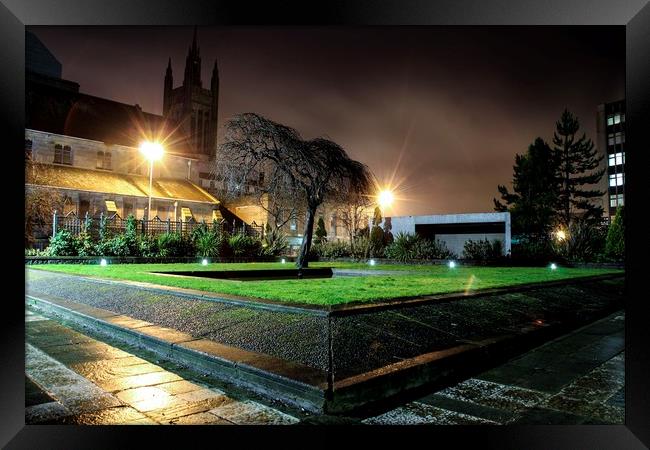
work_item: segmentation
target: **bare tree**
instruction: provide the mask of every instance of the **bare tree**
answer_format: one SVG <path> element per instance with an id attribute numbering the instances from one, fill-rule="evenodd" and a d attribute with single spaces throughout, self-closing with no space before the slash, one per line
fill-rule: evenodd
<path id="1" fill-rule="evenodd" d="M 43 234 L 48 227 L 52 224 L 54 209 L 63 212 L 64 197 L 58 191 L 47 189 L 32 187 L 26 191 L 25 200 L 25 248 L 29 247 L 34 244 L 36 234 Z"/>
<path id="2" fill-rule="evenodd" d="M 368 215 L 368 211 L 376 203 L 374 199 L 369 193 L 353 192 L 338 200 L 335 208 L 338 220 L 343 224 L 348 234 L 351 245 L 354 245 L 354 240 L 359 230 L 367 226 Z"/>
<path id="3" fill-rule="evenodd" d="M 297 131 L 253 113 L 244 113 L 236 116 L 227 122 L 225 140 L 220 149 L 238 168 L 240 179 L 248 179 L 253 172 L 263 170 L 270 174 L 269 179 L 274 192 L 282 192 L 288 197 L 302 200 L 306 210 L 306 217 L 302 244 L 296 264 L 298 268 L 308 267 L 308 255 L 311 245 L 315 217 L 318 207 L 329 198 L 340 198 L 344 193 L 367 192 L 373 184 L 372 176 L 368 168 L 363 164 L 350 158 L 342 147 L 328 139 L 322 138 L 303 140 Z"/>

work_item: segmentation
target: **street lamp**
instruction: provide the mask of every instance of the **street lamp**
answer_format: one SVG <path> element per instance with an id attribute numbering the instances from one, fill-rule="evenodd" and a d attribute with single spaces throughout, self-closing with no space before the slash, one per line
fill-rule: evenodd
<path id="1" fill-rule="evenodd" d="M 151 209 L 152 193 L 152 187 L 153 169 L 154 161 L 160 159 L 163 155 L 164 151 L 162 145 L 159 143 L 146 141 L 141 143 L 140 148 L 141 153 L 150 161 L 150 174 L 149 193 L 149 197 L 147 213 L 147 219 L 149 219 Z"/>
<path id="2" fill-rule="evenodd" d="M 380 191 L 378 195 L 378 203 L 379 205 L 382 209 L 383 210 L 388 207 L 392 204 L 394 200 L 394 196 L 392 192 L 390 190 L 386 189 L 381 191 Z"/>

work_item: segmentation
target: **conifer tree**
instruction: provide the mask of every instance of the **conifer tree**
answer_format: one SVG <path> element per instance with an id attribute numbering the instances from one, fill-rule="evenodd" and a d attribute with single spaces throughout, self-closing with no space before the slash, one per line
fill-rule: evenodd
<path id="1" fill-rule="evenodd" d="M 325 228 L 325 224 L 323 218 L 324 217 L 319 217 L 319 219 L 317 223 L 317 227 L 315 233 L 315 237 L 314 242 L 319 244 L 326 241 L 327 236 L 327 232 Z"/>
<path id="2" fill-rule="evenodd" d="M 536 238 L 548 238 L 550 229 L 554 224 L 559 193 L 558 164 L 555 154 L 544 140 L 538 137 L 529 147 L 526 153 L 515 155 L 515 164 L 513 168 L 513 192 L 509 192 L 506 186 L 501 185 L 497 186 L 503 202 L 493 199 L 496 211 L 511 211 L 513 226 L 513 233 Z"/>
<path id="3" fill-rule="evenodd" d="M 617 208 L 615 218 L 609 227 L 606 239 L 605 250 L 606 255 L 620 260 L 624 257 L 625 249 L 625 244 L 624 233 L 625 229 L 624 210 L 624 206 Z"/>
<path id="4" fill-rule="evenodd" d="M 602 197 L 605 193 L 593 187 L 589 190 L 588 185 L 596 185 L 601 179 L 606 169 L 598 169 L 600 163 L 605 156 L 599 155 L 591 139 L 587 139 L 585 133 L 578 137 L 580 126 L 578 119 L 572 113 L 565 109 L 556 125 L 556 130 L 553 137 L 554 151 L 559 162 L 558 173 L 561 183 L 557 208 L 559 222 L 568 228 L 572 217 L 580 216 L 586 219 L 600 219 L 603 214 L 603 207 L 595 204 L 591 200 Z"/>

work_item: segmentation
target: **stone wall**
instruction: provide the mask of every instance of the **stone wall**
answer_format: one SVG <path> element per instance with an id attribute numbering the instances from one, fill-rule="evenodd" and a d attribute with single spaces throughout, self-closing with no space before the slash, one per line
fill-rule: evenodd
<path id="1" fill-rule="evenodd" d="M 56 134 L 27 129 L 25 133 L 25 140 L 32 140 L 32 159 L 36 162 L 54 164 L 55 145 L 70 146 L 72 153 L 72 166 L 92 170 L 104 170 L 98 156 L 98 152 L 110 153 L 111 166 L 110 170 L 117 173 L 131 174 L 147 176 L 149 172 L 149 163 L 141 154 L 137 148 Z M 153 178 L 167 178 L 188 179 L 198 184 L 199 180 L 200 159 L 174 155 L 166 153 L 160 161 L 154 162 Z"/>

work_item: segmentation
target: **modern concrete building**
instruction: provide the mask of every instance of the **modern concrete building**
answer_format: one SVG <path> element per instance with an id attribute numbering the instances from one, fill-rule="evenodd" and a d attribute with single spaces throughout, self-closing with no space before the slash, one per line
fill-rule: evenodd
<path id="1" fill-rule="evenodd" d="M 490 213 L 450 214 L 438 215 L 402 216 L 386 218 L 391 222 L 393 235 L 400 233 L 414 233 L 426 238 L 439 240 L 445 244 L 448 249 L 460 257 L 463 253 L 464 244 L 469 240 L 483 240 L 487 239 L 491 241 L 497 239 L 503 242 L 504 255 L 511 252 L 511 220 L 509 212 L 492 212 Z"/>
<path id="2" fill-rule="evenodd" d="M 603 202 L 605 214 L 610 220 L 615 216 L 617 208 L 625 204 L 625 154 L 626 150 L 625 137 L 625 99 L 599 105 L 597 112 L 597 143 L 599 151 L 604 155 L 603 164 L 607 167 L 599 188 L 606 192 Z"/>

